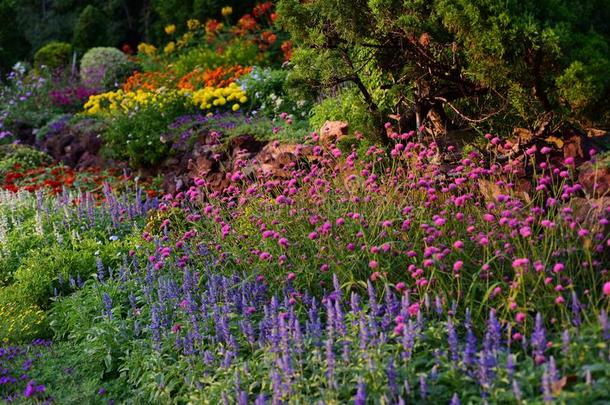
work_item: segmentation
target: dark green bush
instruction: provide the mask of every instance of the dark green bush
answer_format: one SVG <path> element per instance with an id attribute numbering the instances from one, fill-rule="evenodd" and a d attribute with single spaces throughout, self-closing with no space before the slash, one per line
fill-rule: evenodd
<path id="1" fill-rule="evenodd" d="M 83 9 L 79 16 L 74 29 L 72 42 L 76 48 L 82 52 L 95 46 L 108 45 L 106 33 L 109 21 L 106 15 L 98 8 L 90 4 Z"/>
<path id="2" fill-rule="evenodd" d="M 353 88 L 349 88 L 337 92 L 334 96 L 329 96 L 317 104 L 313 106 L 309 121 L 311 126 L 317 131 L 321 128 L 325 121 L 330 120 L 347 121 L 349 124 L 349 131 L 353 134 L 356 130 L 368 135 L 376 131 L 374 119 L 369 113 L 365 104 L 357 90 Z"/>
<path id="3" fill-rule="evenodd" d="M 610 69 L 610 31 L 607 23 L 610 11 L 603 0 L 546 0 L 508 1 L 466 0 L 457 2 L 445 0 L 423 1 L 365 0 L 320 0 L 316 1 L 280 0 L 277 5 L 280 21 L 290 32 L 296 45 L 292 60 L 294 83 L 320 91 L 349 82 L 357 88 L 378 129 L 377 133 L 383 140 L 383 124 L 390 113 L 400 116 L 402 127 L 414 130 L 433 116 L 445 129 L 457 126 L 476 125 L 508 130 L 514 125 L 536 127 L 543 117 L 553 113 L 558 121 L 580 122 L 583 126 L 607 124 L 610 114 L 610 104 L 605 102 L 610 94 L 610 76 L 604 73 Z M 387 94 L 392 95 L 392 104 L 387 104 Z"/>
<path id="4" fill-rule="evenodd" d="M 68 43 L 56 41 L 52 41 L 38 50 L 34 56 L 34 66 L 38 68 L 45 66 L 53 70 L 61 68 L 64 68 L 70 64 L 70 60 L 72 53 L 72 46 Z"/>

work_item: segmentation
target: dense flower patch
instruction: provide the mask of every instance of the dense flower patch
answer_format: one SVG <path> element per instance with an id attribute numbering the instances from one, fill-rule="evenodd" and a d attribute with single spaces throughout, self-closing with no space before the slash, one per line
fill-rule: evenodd
<path id="1" fill-rule="evenodd" d="M 66 189 L 90 191 L 100 199 L 103 195 L 103 184 L 108 183 L 116 185 L 119 190 L 129 181 L 133 181 L 132 177 L 120 172 L 118 169 L 112 169 L 104 170 L 97 168 L 92 168 L 81 170 L 76 170 L 67 166 L 61 165 L 54 165 L 29 169 L 24 169 L 20 164 L 14 166 L 12 171 L 6 173 L 0 186 L 2 189 L 15 192 L 22 190 L 30 192 L 34 192 L 38 190 L 47 191 L 56 195 L 61 193 Z M 148 192 L 154 195 L 155 191 L 151 189 Z"/>
<path id="2" fill-rule="evenodd" d="M 395 104 L 396 87 L 383 85 L 362 102 L 358 92 L 385 76 L 365 60 L 382 55 L 364 48 L 344 53 L 330 38 L 311 63 L 325 65 L 299 77 L 291 62 L 292 42 L 274 23 L 278 17 L 269 1 L 234 19 L 231 6 L 219 7 L 217 18 L 165 25 L 164 43 L 139 44 L 137 54 L 128 57 L 113 47 L 93 49 L 80 68 L 84 77 L 104 53 L 99 95 L 72 73 L 65 77 L 16 66 L 0 95 L 0 139 L 19 141 L 2 147 L 0 198 L 0 398 L 6 402 L 31 403 L 354 403 L 360 405 L 371 403 L 604 403 L 610 390 L 610 207 L 588 178 L 580 184 L 575 158 L 559 158 L 542 138 L 518 153 L 519 144 L 489 134 L 466 146 L 412 131 L 400 133 L 385 125 L 388 144 L 378 145 L 358 129 L 378 127 L 371 116 Z M 52 158 L 20 143 L 68 151 L 62 140 L 103 148 L 87 163 L 104 161 L 137 170 L 77 170 L 51 163 Z M 159 196 L 140 176 L 170 170 L 166 180 L 175 192 Z M 425 35 L 410 44 L 426 52 L 431 40 Z M 350 123 L 325 123 L 320 135 L 309 130 L 327 121 L 347 118 Z M 349 69 L 328 62 L 336 49 Z M 331 94 L 318 93 L 327 80 L 333 82 Z M 328 35 L 342 23 L 326 27 L 318 35 Z M 289 90 L 287 86 L 304 82 L 312 87 Z M 596 161 L 597 149 L 584 151 Z"/>
<path id="3" fill-rule="evenodd" d="M 35 380 L 31 379 L 29 374 L 36 365 L 37 360 L 45 349 L 51 342 L 42 339 L 38 339 L 27 346 L 8 346 L 0 348 L 0 399 L 9 403 L 17 402 L 29 399 L 40 403 L 44 403 L 47 396 L 45 390 L 45 385 L 37 383 Z"/>

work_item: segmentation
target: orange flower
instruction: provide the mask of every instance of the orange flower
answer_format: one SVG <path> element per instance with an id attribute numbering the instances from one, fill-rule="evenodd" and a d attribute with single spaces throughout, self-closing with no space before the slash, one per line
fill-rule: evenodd
<path id="1" fill-rule="evenodd" d="M 292 45 L 291 41 L 288 40 L 283 42 L 280 47 L 284 55 L 284 59 L 287 61 L 291 59 L 292 55 Z"/>
<path id="2" fill-rule="evenodd" d="M 264 16 L 265 15 L 273 8 L 273 4 L 269 1 L 262 3 L 255 6 L 252 13 L 256 19 Z"/>
<path id="3" fill-rule="evenodd" d="M 264 31 L 261 35 L 264 42 L 269 43 L 267 44 L 272 45 L 277 39 L 277 35 L 271 31 Z"/>
<path id="4" fill-rule="evenodd" d="M 240 77 L 250 72 L 252 68 L 250 67 L 243 67 L 239 65 L 233 66 L 221 66 L 215 69 L 207 70 L 196 69 L 183 76 L 179 81 L 178 86 L 179 89 L 190 90 L 197 90 L 206 87 L 226 87 Z"/>

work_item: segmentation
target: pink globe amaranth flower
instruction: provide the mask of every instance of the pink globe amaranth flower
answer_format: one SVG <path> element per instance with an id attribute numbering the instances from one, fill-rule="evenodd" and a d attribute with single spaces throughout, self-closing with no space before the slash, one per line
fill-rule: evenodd
<path id="1" fill-rule="evenodd" d="M 260 260 L 268 260 L 272 258 L 272 255 L 270 253 L 266 252 L 261 252 L 259 255 Z"/>
<path id="2" fill-rule="evenodd" d="M 526 226 L 520 228 L 519 233 L 520 233 L 522 237 L 526 238 L 530 236 L 531 236 L 532 232 L 530 227 Z"/>
<path id="3" fill-rule="evenodd" d="M 454 272 L 459 272 L 463 266 L 463 261 L 459 260 L 453 264 L 453 268 Z"/>
<path id="4" fill-rule="evenodd" d="M 573 157 L 569 157 L 564 160 L 564 165 L 569 166 L 573 166 L 575 163 L 575 161 Z"/>
<path id="5" fill-rule="evenodd" d="M 173 325 L 171 329 L 172 333 L 176 333 L 180 331 L 182 327 L 183 326 L 179 323 L 177 323 Z"/>
<path id="6" fill-rule="evenodd" d="M 342 218 L 337 218 L 335 222 L 337 226 L 340 226 L 344 224 L 345 222 L 346 221 Z"/>
<path id="7" fill-rule="evenodd" d="M 586 229 L 579 229 L 577 233 L 579 237 L 583 237 L 588 235 L 589 233 L 590 232 Z"/>
<path id="8" fill-rule="evenodd" d="M 287 277 L 288 280 L 294 280 L 296 278 L 296 274 L 292 272 L 290 272 Z"/>
<path id="9" fill-rule="evenodd" d="M 556 296 L 555 302 L 557 305 L 561 305 L 565 303 L 565 298 L 564 300 L 563 296 L 558 296 L 557 298 Z"/>
<path id="10" fill-rule="evenodd" d="M 278 240 L 278 243 L 280 246 L 285 248 L 288 247 L 289 243 L 287 238 L 283 237 Z"/>
<path id="11" fill-rule="evenodd" d="M 559 273 L 563 271 L 565 267 L 563 263 L 558 263 L 554 265 L 553 270 L 554 273 Z"/>
<path id="12" fill-rule="evenodd" d="M 453 243 L 453 248 L 457 250 L 461 250 L 464 246 L 463 242 L 460 240 L 458 240 Z"/>
<path id="13" fill-rule="evenodd" d="M 525 258 L 517 258 L 519 259 L 515 259 L 512 263 L 512 267 L 515 269 L 522 269 L 527 268 L 527 267 L 529 264 L 529 259 Z"/>
<path id="14" fill-rule="evenodd" d="M 318 233 L 314 231 L 315 232 L 311 232 L 308 236 L 308 237 L 310 240 L 314 240 L 318 238 Z"/>
<path id="15" fill-rule="evenodd" d="M 610 280 L 603 285 L 603 294 L 610 297 Z"/>
<path id="16" fill-rule="evenodd" d="M 373 269 L 377 268 L 378 266 L 378 262 L 374 260 L 371 260 L 369 263 L 369 267 Z"/>
<path id="17" fill-rule="evenodd" d="M 521 341 L 523 337 L 521 333 L 517 332 L 512 335 L 512 339 L 515 341 Z"/>
<path id="18" fill-rule="evenodd" d="M 552 151 L 551 148 L 545 146 L 541 148 L 540 152 L 545 155 L 550 153 Z"/>
<path id="19" fill-rule="evenodd" d="M 522 323 L 526 318 L 526 314 L 522 312 L 520 312 L 516 314 L 515 319 L 517 323 Z"/>
<path id="20" fill-rule="evenodd" d="M 396 284 L 396 289 L 400 292 L 404 291 L 406 287 L 406 284 L 404 282 L 400 282 Z"/>
<path id="21" fill-rule="evenodd" d="M 320 271 L 323 272 L 327 272 L 329 269 L 329 265 L 327 264 L 322 264 L 320 267 Z"/>
<path id="22" fill-rule="evenodd" d="M 388 220 L 382 222 L 382 226 L 387 228 L 392 226 L 392 221 Z"/>
<path id="23" fill-rule="evenodd" d="M 408 307 L 407 311 L 410 316 L 416 316 L 419 311 L 419 303 L 413 303 Z"/>

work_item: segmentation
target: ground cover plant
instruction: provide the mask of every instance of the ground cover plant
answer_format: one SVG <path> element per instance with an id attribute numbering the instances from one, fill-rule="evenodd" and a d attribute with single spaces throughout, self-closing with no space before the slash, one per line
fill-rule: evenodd
<path id="1" fill-rule="evenodd" d="M 597 1 L 496 2 L 492 1 L 364 2 L 280 0 L 276 2 L 44 2 L 49 38 L 25 28 L 10 38 L 25 37 L 38 49 L 31 62 L 16 63 L 0 87 L 0 402 L 22 404 L 234 404 L 426 404 L 605 404 L 610 399 L 610 172 L 607 135 L 606 78 L 608 33 Z M 0 20 L 40 21 L 31 4 L 0 0 Z M 5 32 L 0 26 L 0 54 L 10 56 L 18 51 L 4 43 Z M 52 25 L 63 14 L 62 27 Z"/>

